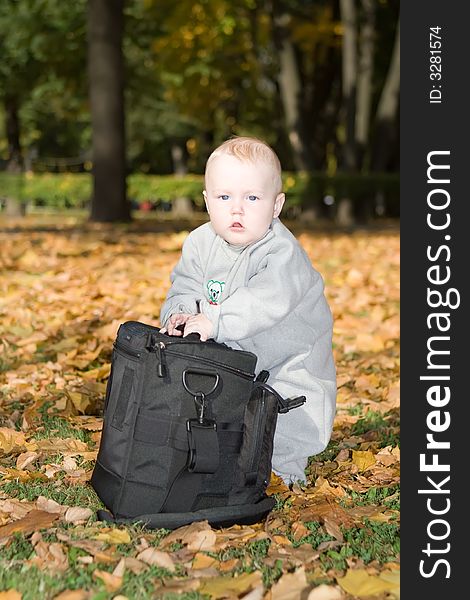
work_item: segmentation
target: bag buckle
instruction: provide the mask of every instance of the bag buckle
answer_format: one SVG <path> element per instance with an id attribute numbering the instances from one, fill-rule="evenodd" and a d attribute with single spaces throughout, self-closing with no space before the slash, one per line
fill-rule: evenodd
<path id="1" fill-rule="evenodd" d="M 278 399 L 278 411 L 280 414 L 284 414 L 288 412 L 293 409 L 297 408 L 303 405 L 306 401 L 306 396 L 297 396 L 297 397 L 285 399 L 281 397 L 282 401 Z"/>

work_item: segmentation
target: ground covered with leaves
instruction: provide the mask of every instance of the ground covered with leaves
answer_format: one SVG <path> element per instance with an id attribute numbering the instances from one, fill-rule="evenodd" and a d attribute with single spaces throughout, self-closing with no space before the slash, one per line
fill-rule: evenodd
<path id="1" fill-rule="evenodd" d="M 26 226 L 0 229 L 0 599 L 165 599 L 325 600 L 378 599 L 394 600 L 399 597 L 399 230 L 346 233 L 307 231 L 297 226 L 294 232 L 325 280 L 327 296 L 335 318 L 334 345 L 338 379 L 337 413 L 332 438 L 325 452 L 310 459 L 307 485 L 287 487 L 273 475 L 268 493 L 276 497 L 276 507 L 263 524 L 214 530 L 204 521 L 173 531 L 114 526 L 96 520 L 96 510 L 103 507 L 89 483 L 99 444 L 104 393 L 109 374 L 112 344 L 119 325 L 126 320 L 140 320 L 157 326 L 160 307 L 169 286 L 169 277 L 188 231 L 156 231 L 125 227 L 88 226 L 48 229 Z"/>

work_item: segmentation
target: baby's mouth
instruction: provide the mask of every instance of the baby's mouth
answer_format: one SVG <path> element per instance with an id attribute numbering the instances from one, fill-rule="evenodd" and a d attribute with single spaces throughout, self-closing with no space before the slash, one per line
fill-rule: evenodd
<path id="1" fill-rule="evenodd" d="M 234 222 L 233 224 L 232 222 L 231 228 L 238 229 L 243 229 L 243 225 L 239 222 Z"/>

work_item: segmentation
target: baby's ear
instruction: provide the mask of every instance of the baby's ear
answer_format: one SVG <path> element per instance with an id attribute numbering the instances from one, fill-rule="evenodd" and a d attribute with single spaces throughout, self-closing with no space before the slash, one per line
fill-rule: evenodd
<path id="1" fill-rule="evenodd" d="M 207 212 L 209 213 L 209 211 L 207 199 L 207 194 L 206 190 L 203 190 L 202 194 L 203 194 L 204 199 L 206 207 Z"/>
<path id="2" fill-rule="evenodd" d="M 274 205 L 274 207 L 273 218 L 277 218 L 281 212 L 282 209 L 285 201 L 285 193 L 279 193 L 276 198 Z"/>

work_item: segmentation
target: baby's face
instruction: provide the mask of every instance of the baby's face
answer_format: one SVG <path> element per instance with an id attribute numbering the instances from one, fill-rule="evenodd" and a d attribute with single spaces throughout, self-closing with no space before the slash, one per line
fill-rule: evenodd
<path id="1" fill-rule="evenodd" d="M 228 155 L 216 156 L 211 163 L 206 173 L 206 188 L 204 195 L 212 226 L 217 234 L 231 244 L 238 245 L 248 245 L 261 239 L 266 233 L 273 219 L 280 214 L 285 198 L 284 193 L 278 193 L 274 171 L 270 165 L 264 162 L 254 163 L 241 161 L 235 157 Z"/>

